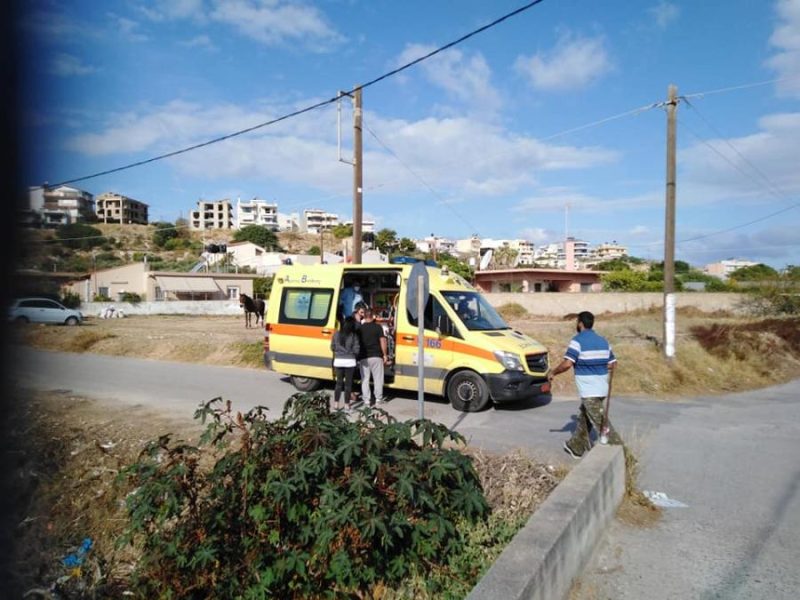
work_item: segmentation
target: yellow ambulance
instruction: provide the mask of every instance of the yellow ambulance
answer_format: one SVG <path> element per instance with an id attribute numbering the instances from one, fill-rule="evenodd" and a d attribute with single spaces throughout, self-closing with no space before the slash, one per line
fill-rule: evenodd
<path id="1" fill-rule="evenodd" d="M 275 275 L 266 315 L 265 364 L 277 372 L 289 375 L 294 386 L 300 391 L 312 391 L 333 378 L 331 341 L 342 316 L 341 298 L 353 296 L 346 288 L 358 287 L 361 298 L 373 311 L 386 332 L 391 362 L 385 370 L 385 386 L 404 390 L 418 390 L 418 322 L 407 309 L 407 293 L 412 264 L 320 265 L 283 265 Z M 456 410 L 472 412 L 485 408 L 490 401 L 501 403 L 530 398 L 549 391 L 547 349 L 532 338 L 509 327 L 483 296 L 461 277 L 444 269 L 427 266 L 429 294 L 423 317 L 424 331 L 424 388 L 426 393 L 446 397 Z"/>

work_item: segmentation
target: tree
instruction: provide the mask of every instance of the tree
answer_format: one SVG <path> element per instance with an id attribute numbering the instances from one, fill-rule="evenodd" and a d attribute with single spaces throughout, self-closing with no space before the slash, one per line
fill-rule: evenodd
<path id="1" fill-rule="evenodd" d="M 57 239 L 61 240 L 62 244 L 67 247 L 73 249 L 87 249 L 105 244 L 108 242 L 103 236 L 102 231 L 92 226 L 81 223 L 73 223 L 64 225 L 58 227 L 55 234 Z"/>
<path id="2" fill-rule="evenodd" d="M 310 247 L 307 252 L 308 255 L 317 256 L 321 255 L 321 250 L 318 245 L 317 247 L 316 245 Z"/>
<path id="3" fill-rule="evenodd" d="M 687 262 L 679 260 L 675 260 L 674 263 L 674 267 L 675 273 L 687 273 L 691 270 L 691 266 Z M 663 272 L 664 268 L 664 261 L 652 264 L 652 269 L 654 270 Z"/>
<path id="4" fill-rule="evenodd" d="M 597 270 L 606 271 L 623 271 L 631 269 L 630 264 L 623 258 L 617 258 L 609 260 L 598 263 L 595 267 Z"/>
<path id="5" fill-rule="evenodd" d="M 155 229 L 152 236 L 154 244 L 160 248 L 163 248 L 169 240 L 173 239 L 178 237 L 178 232 L 175 225 L 171 223 L 162 221 L 154 223 Z"/>
<path id="6" fill-rule="evenodd" d="M 785 272 L 785 276 L 788 280 L 796 282 L 800 281 L 800 266 L 787 265 Z"/>
<path id="7" fill-rule="evenodd" d="M 344 239 L 353 236 L 353 224 L 340 224 L 333 227 L 331 231 L 336 239 Z"/>
<path id="8" fill-rule="evenodd" d="M 412 253 L 416 251 L 417 247 L 415 242 L 409 238 L 404 237 L 399 240 L 398 247 L 398 251 L 401 253 Z"/>
<path id="9" fill-rule="evenodd" d="M 440 253 L 437 258 L 439 265 L 443 267 L 445 266 L 452 272 L 462 277 L 467 281 L 471 281 L 472 277 L 472 271 L 468 264 L 451 255 L 448 253 Z"/>
<path id="10" fill-rule="evenodd" d="M 776 270 L 762 263 L 758 264 L 739 268 L 734 271 L 730 274 L 729 278 L 736 281 L 754 281 L 777 280 L 779 276 Z"/>
<path id="11" fill-rule="evenodd" d="M 517 259 L 518 251 L 515 250 L 509 247 L 503 247 L 496 249 L 493 253 L 492 261 L 495 269 L 500 269 L 513 268 Z"/>
<path id="12" fill-rule="evenodd" d="M 395 230 L 385 228 L 378 231 L 375 235 L 375 247 L 381 252 L 388 255 L 398 245 L 397 234 Z"/>
<path id="13" fill-rule="evenodd" d="M 248 225 L 235 232 L 233 239 L 236 241 L 248 241 L 261 247 L 269 251 L 282 251 L 276 235 L 272 230 L 264 226 L 258 225 Z"/>

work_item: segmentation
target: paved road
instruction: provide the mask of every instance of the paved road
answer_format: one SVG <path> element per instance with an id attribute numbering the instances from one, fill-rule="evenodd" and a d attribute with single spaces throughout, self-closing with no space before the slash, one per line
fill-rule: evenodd
<path id="1" fill-rule="evenodd" d="M 641 488 L 663 492 L 689 506 L 666 510 L 662 523 L 650 530 L 635 530 L 616 521 L 610 528 L 584 578 L 581 600 L 618 599 L 796 598 L 800 589 L 800 414 L 800 381 L 762 391 L 676 403 L 653 402 L 643 398 L 615 399 L 611 417 L 625 438 L 642 448 Z M 221 394 L 242 411 L 260 403 L 279 414 L 283 401 L 295 390 L 281 376 L 267 371 L 205 366 L 84 354 L 63 354 L 19 348 L 20 365 L 15 378 L 22 387 L 43 390 L 62 389 L 108 402 L 143 404 L 190 419 L 197 404 Z M 535 401 L 475 414 L 459 414 L 442 401 L 431 398 L 425 405 L 426 416 L 458 430 L 473 444 L 494 450 L 524 447 L 546 460 L 567 460 L 560 448 L 574 422 L 575 400 L 544 397 Z M 406 393 L 395 396 L 386 409 L 399 419 L 417 416 L 416 395 Z"/>

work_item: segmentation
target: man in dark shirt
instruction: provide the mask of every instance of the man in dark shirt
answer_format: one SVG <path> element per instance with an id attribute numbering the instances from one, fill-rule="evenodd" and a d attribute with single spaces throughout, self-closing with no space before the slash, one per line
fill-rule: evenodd
<path id="1" fill-rule="evenodd" d="M 364 313 L 364 318 L 358 331 L 361 343 L 360 371 L 362 390 L 362 399 L 366 404 L 373 405 L 369 402 L 370 396 L 370 378 L 374 379 L 374 390 L 375 404 L 381 404 L 383 400 L 384 367 L 388 362 L 387 340 L 382 326 L 374 321 L 374 316 L 370 308 L 365 308 Z"/>

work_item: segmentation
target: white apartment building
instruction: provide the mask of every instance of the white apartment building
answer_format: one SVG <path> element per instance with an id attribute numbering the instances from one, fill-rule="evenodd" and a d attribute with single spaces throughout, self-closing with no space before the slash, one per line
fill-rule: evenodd
<path id="1" fill-rule="evenodd" d="M 703 269 L 705 273 L 718 277 L 722 279 L 726 279 L 735 271 L 740 268 L 750 266 L 754 266 L 759 263 L 747 260 L 730 258 L 719 262 L 706 265 Z"/>
<path id="2" fill-rule="evenodd" d="M 231 202 L 227 199 L 212 201 L 197 200 L 197 210 L 192 211 L 190 215 L 189 225 L 192 230 L 231 229 L 234 227 L 233 208 Z"/>
<path id="3" fill-rule="evenodd" d="M 301 231 L 307 233 L 312 233 L 316 234 L 324 230 L 329 230 L 340 224 L 339 215 L 319 209 L 307 209 L 303 211 L 301 223 Z"/>
<path id="4" fill-rule="evenodd" d="M 148 205 L 145 203 L 114 192 L 106 192 L 96 197 L 96 212 L 98 219 L 105 223 L 134 224 L 148 224 Z"/>
<path id="5" fill-rule="evenodd" d="M 362 220 L 362 234 L 367 233 L 375 233 L 375 222 L 367 220 Z M 353 226 L 353 220 L 344 221 L 344 225 L 348 225 Z"/>
<path id="6" fill-rule="evenodd" d="M 288 214 L 282 213 L 278 213 L 277 218 L 278 230 L 284 232 L 300 232 L 300 218 L 297 212 Z"/>
<path id="7" fill-rule="evenodd" d="M 79 222 L 94 214 L 95 210 L 94 196 L 90 193 L 67 185 L 49 189 L 46 185 L 38 189 L 34 188 L 29 188 L 29 201 L 31 210 L 38 212 L 41 216 L 41 224 L 46 227 L 55 227 L 61 225 Z"/>
<path id="8" fill-rule="evenodd" d="M 604 261 L 618 259 L 627 256 L 628 252 L 626 247 L 619 244 L 615 241 L 611 243 L 606 242 L 595 246 L 593 253 L 598 261 Z"/>
<path id="9" fill-rule="evenodd" d="M 457 241 L 435 236 L 430 236 L 420 240 L 415 240 L 416 247 L 422 252 L 429 253 L 433 253 L 434 249 L 438 253 L 446 253 L 453 254 L 457 245 Z"/>
<path id="10" fill-rule="evenodd" d="M 462 256 L 476 255 L 480 253 L 481 245 L 481 239 L 476 235 L 474 235 L 469 238 L 461 239 L 455 241 L 455 253 Z"/>
<path id="11" fill-rule="evenodd" d="M 269 203 L 264 200 L 258 198 L 254 198 L 248 201 L 242 202 L 241 199 L 237 199 L 236 210 L 236 227 L 240 229 L 249 225 L 258 225 L 266 227 L 274 231 L 279 231 L 278 207 L 277 203 Z"/>
<path id="12" fill-rule="evenodd" d="M 533 242 L 521 239 L 501 239 L 497 240 L 489 238 L 481 240 L 481 249 L 484 250 L 490 249 L 495 250 L 502 248 L 509 248 L 517 253 L 515 260 L 514 265 L 532 265 L 535 261 L 535 248 Z"/>

